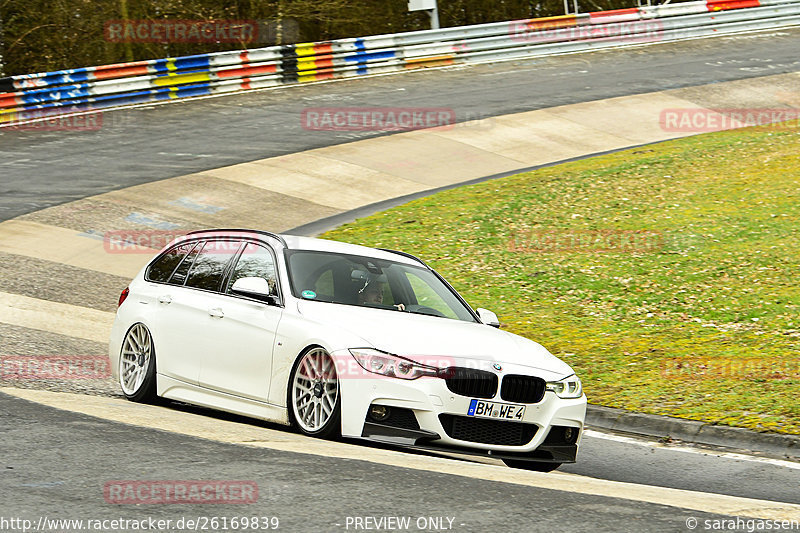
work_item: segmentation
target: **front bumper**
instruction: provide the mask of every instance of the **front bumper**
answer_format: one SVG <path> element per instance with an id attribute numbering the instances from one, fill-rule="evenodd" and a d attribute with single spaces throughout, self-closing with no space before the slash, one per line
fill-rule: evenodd
<path id="1" fill-rule="evenodd" d="M 449 390 L 444 379 L 433 377 L 423 377 L 412 381 L 379 376 L 365 372 L 350 372 L 340 380 L 342 396 L 342 433 L 344 437 L 366 438 L 390 444 L 482 455 L 500 458 L 526 459 L 545 462 L 574 462 L 583 432 L 587 398 L 563 399 L 547 391 L 541 401 L 526 405 L 525 414 L 519 422 L 482 419 L 466 416 L 472 397 L 459 395 Z M 419 427 L 410 424 L 383 424 L 368 417 L 369 409 L 373 404 L 411 410 Z M 575 428 L 578 432 L 577 440 L 571 443 L 561 442 L 550 435 L 553 426 Z M 530 369 L 504 363 L 504 374 L 531 374 Z M 498 444 L 503 438 L 494 438 L 491 434 L 494 430 L 513 434 L 514 444 Z M 466 431 L 454 432 L 453 420 L 468 426 L 478 426 L 478 432 Z M 475 441 L 457 438 L 453 435 L 479 435 Z M 500 399 L 498 394 L 492 401 L 507 403 Z M 514 430 L 521 430 L 518 439 Z M 493 443 L 476 441 L 482 438 Z"/>
<path id="2" fill-rule="evenodd" d="M 389 445 L 441 452 L 448 452 L 499 459 L 511 459 L 524 461 L 560 463 L 575 463 L 578 450 L 578 443 L 567 444 L 554 437 L 554 433 L 549 433 L 543 442 L 534 451 L 524 452 L 497 451 L 490 449 L 483 449 L 442 445 L 437 445 L 436 442 L 441 440 L 438 434 L 425 430 L 418 430 L 399 428 L 367 421 L 364 426 L 362 438 Z"/>

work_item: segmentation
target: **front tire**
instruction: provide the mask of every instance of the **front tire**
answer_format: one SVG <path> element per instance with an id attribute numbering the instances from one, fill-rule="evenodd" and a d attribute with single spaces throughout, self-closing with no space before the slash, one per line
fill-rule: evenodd
<path id="1" fill-rule="evenodd" d="M 122 390 L 127 399 L 136 402 L 152 402 L 157 398 L 156 383 L 156 367 L 155 352 L 151 335 L 145 324 L 137 323 L 129 329 L 123 341 L 119 362 L 119 379 Z"/>
<path id="2" fill-rule="evenodd" d="M 503 459 L 503 461 L 508 467 L 540 472 L 550 472 L 560 467 L 562 463 L 552 462 L 541 462 L 512 459 Z"/>
<path id="3" fill-rule="evenodd" d="M 291 375 L 289 386 L 289 402 L 290 418 L 293 424 L 303 433 L 310 436 L 329 438 L 339 436 L 341 428 L 341 399 L 339 382 L 335 362 L 327 351 L 320 347 L 313 347 L 305 352 L 298 360 Z"/>

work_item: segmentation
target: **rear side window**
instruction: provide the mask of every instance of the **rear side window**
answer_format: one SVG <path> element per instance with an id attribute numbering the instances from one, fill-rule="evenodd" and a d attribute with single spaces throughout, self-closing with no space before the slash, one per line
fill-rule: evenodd
<path id="1" fill-rule="evenodd" d="M 183 285 L 186 279 L 189 270 L 192 266 L 199 252 L 203 245 L 202 243 L 198 243 L 193 248 L 185 257 L 169 279 L 168 283 L 174 285 Z"/>
<path id="2" fill-rule="evenodd" d="M 219 291 L 229 263 L 238 250 L 240 243 L 233 241 L 223 241 L 215 240 L 206 242 L 194 262 L 186 280 L 185 286 L 213 291 Z"/>
<path id="3" fill-rule="evenodd" d="M 159 258 L 153 263 L 149 267 L 146 274 L 146 279 L 155 282 L 166 282 L 175 269 L 181 261 L 195 245 L 195 243 L 187 243 L 173 248 Z"/>

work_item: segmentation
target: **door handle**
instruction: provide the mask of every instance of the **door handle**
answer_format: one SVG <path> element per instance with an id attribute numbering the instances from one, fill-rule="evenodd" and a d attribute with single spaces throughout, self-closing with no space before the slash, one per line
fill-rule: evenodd
<path id="1" fill-rule="evenodd" d="M 172 299 L 170 295 L 163 295 L 159 296 L 158 301 L 163 304 L 167 304 L 171 303 Z"/>
<path id="2" fill-rule="evenodd" d="M 213 308 L 208 310 L 208 312 L 210 316 L 217 318 L 222 318 L 224 317 L 224 313 L 222 309 L 220 308 Z"/>

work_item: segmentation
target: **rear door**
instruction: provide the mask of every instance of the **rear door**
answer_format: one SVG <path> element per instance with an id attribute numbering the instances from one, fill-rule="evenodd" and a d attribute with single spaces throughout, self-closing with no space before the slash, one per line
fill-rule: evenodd
<path id="1" fill-rule="evenodd" d="M 204 354 L 209 350 L 210 343 L 215 342 L 219 333 L 214 327 L 216 323 L 210 315 L 214 307 L 214 299 L 218 294 L 231 263 L 241 245 L 240 241 L 233 239 L 213 239 L 200 242 L 174 271 L 166 285 L 161 287 L 156 304 L 161 311 L 162 318 L 157 326 L 159 334 L 156 340 L 158 373 L 192 384 L 198 384 Z M 158 356 L 159 344 L 169 357 L 163 358 Z"/>
<path id="2" fill-rule="evenodd" d="M 193 241 L 173 248 L 153 263 L 148 270 L 146 276 L 148 283 L 143 286 L 138 298 L 138 303 L 147 306 L 147 313 L 150 318 L 149 326 L 152 334 L 156 356 L 157 373 L 184 382 L 196 384 L 199 373 L 199 361 L 194 353 L 187 349 L 186 340 L 193 326 L 192 319 L 186 316 L 185 308 L 193 293 L 184 294 L 183 284 L 189 271 L 203 246 L 203 242 Z"/>

